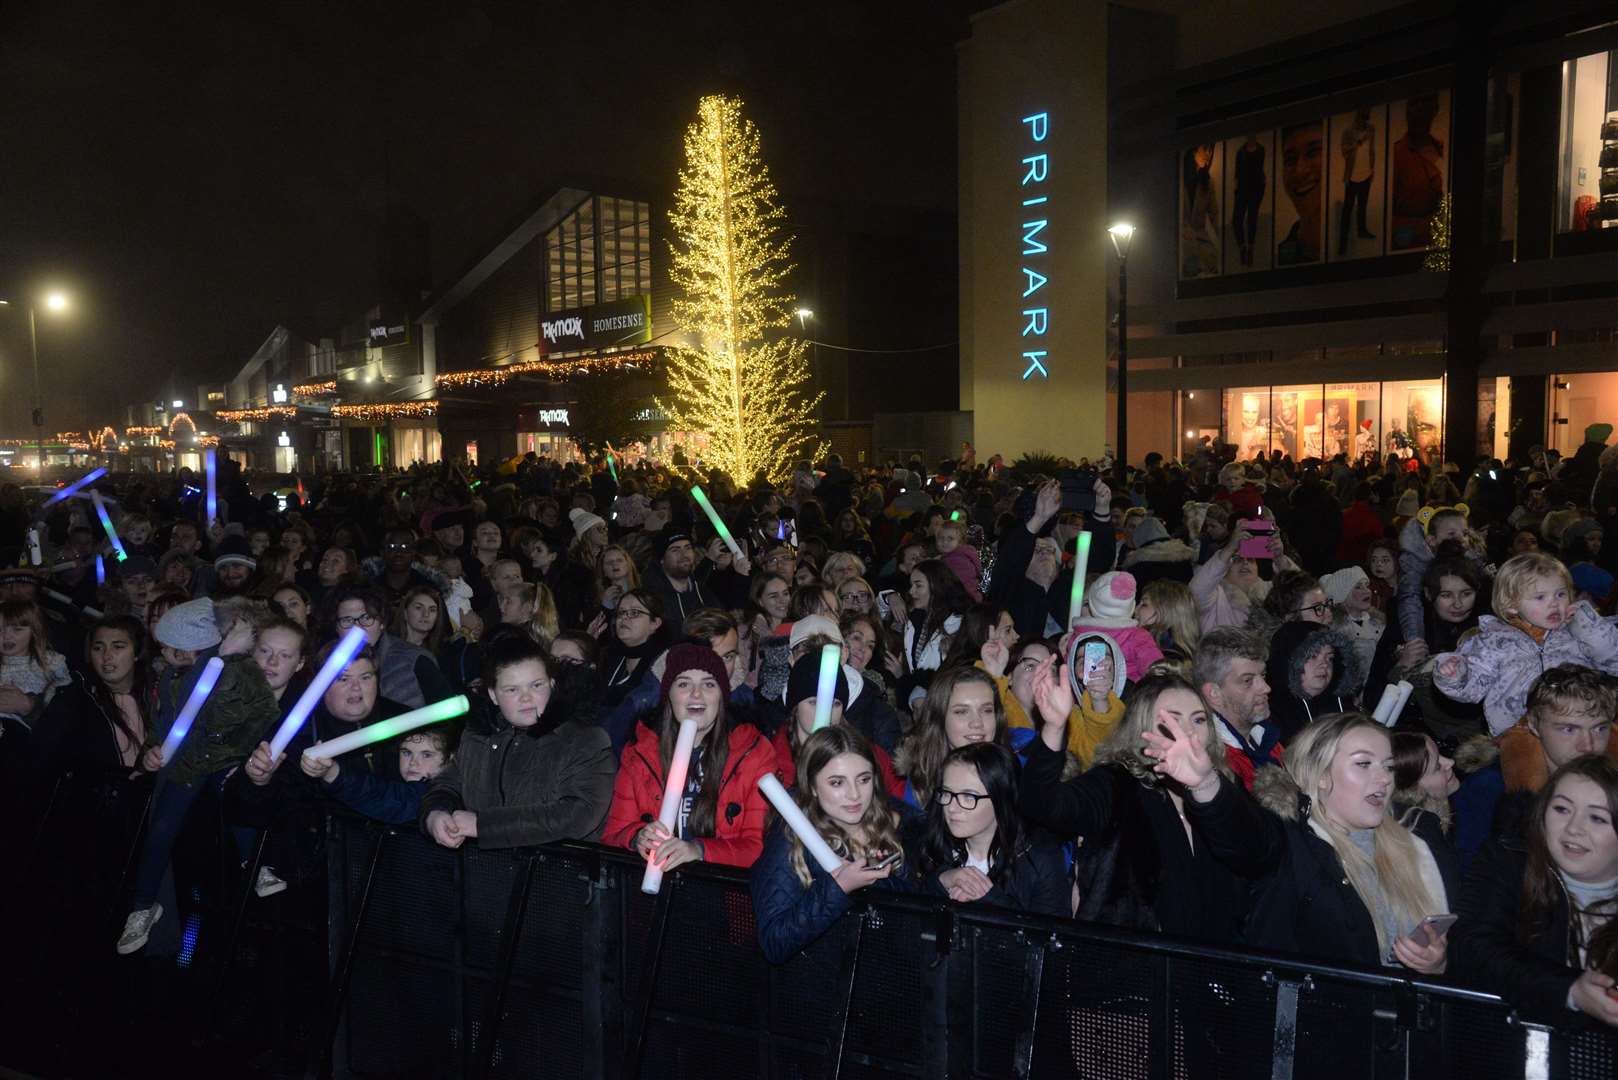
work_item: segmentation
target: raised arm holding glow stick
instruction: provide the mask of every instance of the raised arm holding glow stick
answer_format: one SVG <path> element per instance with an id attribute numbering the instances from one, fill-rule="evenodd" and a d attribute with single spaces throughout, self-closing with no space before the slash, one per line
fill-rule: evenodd
<path id="1" fill-rule="evenodd" d="M 704 511 L 722 540 L 729 549 L 735 559 L 739 560 L 744 557 L 742 551 L 728 528 L 718 514 L 706 495 L 699 486 L 694 485 L 691 489 L 692 496 Z"/>
<path id="2" fill-rule="evenodd" d="M 1073 571 L 1074 574 L 1071 593 L 1068 625 L 1070 629 L 1080 619 L 1084 598 L 1085 582 L 1092 538 L 1091 533 L 1086 530 L 1078 533 L 1076 544 L 1076 554 Z"/>
<path id="3" fill-rule="evenodd" d="M 797 836 L 810 856 L 828 873 L 833 873 L 843 865 L 844 861 L 829 845 L 809 821 L 792 797 L 773 774 L 767 774 L 760 779 L 758 786 L 760 791 L 769 801 L 785 823 Z"/>
<path id="4" fill-rule="evenodd" d="M 270 757 L 272 761 L 280 756 L 328 689 L 366 643 L 366 633 L 362 627 L 353 626 L 344 635 L 293 707 L 270 741 Z"/>
<path id="5" fill-rule="evenodd" d="M 470 703 L 466 695 L 457 695 L 392 718 L 375 723 L 330 740 L 313 745 L 303 750 L 302 757 L 310 759 L 332 759 L 356 749 L 394 738 L 414 729 L 460 716 L 469 711 Z"/>
<path id="6" fill-rule="evenodd" d="M 217 520 L 217 451 L 211 448 L 206 450 L 204 455 L 206 483 L 206 526 L 210 531 Z"/>
<path id="7" fill-rule="evenodd" d="M 690 760 L 695 747 L 698 725 L 694 718 L 681 719 L 661 801 L 657 821 L 673 836 L 677 835 L 675 827 L 679 805 L 687 784 Z M 641 885 L 641 892 L 651 895 L 659 892 L 663 875 L 654 850 L 648 858 L 648 864 Z"/>
<path id="8" fill-rule="evenodd" d="M 105 475 L 107 470 L 103 467 L 98 467 L 77 481 L 52 495 L 41 507 L 49 506 L 59 501 L 69 498 Z"/>
<path id="9" fill-rule="evenodd" d="M 205 665 L 186 702 L 164 739 L 160 751 L 162 765 L 167 766 L 173 759 L 187 735 L 206 700 L 216 685 L 224 664 L 221 658 L 214 656 Z"/>
<path id="10" fill-rule="evenodd" d="M 834 643 L 823 645 L 818 676 L 816 701 L 812 731 L 817 731 L 830 725 L 832 708 L 835 701 L 835 691 L 837 678 L 841 668 L 841 645 Z"/>
<path id="11" fill-rule="evenodd" d="M 91 491 L 91 498 L 96 512 L 102 526 L 115 551 L 116 557 L 119 562 L 127 560 L 128 556 L 114 527 L 104 502 L 99 492 Z"/>
<path id="12" fill-rule="evenodd" d="M 31 565 L 38 566 L 42 564 L 42 553 L 39 541 L 37 529 L 31 528 L 27 531 L 27 541 Z"/>

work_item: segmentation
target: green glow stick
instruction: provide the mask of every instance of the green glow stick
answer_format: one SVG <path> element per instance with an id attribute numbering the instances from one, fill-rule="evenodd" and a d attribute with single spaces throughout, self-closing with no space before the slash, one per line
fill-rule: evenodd
<path id="1" fill-rule="evenodd" d="M 827 643 L 822 649 L 818 681 L 816 702 L 812 730 L 817 731 L 831 725 L 831 712 L 835 699 L 836 680 L 841 666 L 841 645 L 834 643 Z"/>
<path id="2" fill-rule="evenodd" d="M 958 509 L 951 512 L 950 519 L 953 522 L 958 522 L 961 518 L 961 513 Z"/>
<path id="3" fill-rule="evenodd" d="M 1076 553 L 1069 614 L 1069 628 L 1079 620 L 1084 599 L 1085 581 L 1092 537 L 1088 530 L 1078 532 L 1076 543 Z"/>
<path id="4" fill-rule="evenodd" d="M 722 540 L 730 550 L 734 558 L 740 560 L 743 556 L 742 551 L 725 524 L 717 513 L 706 495 L 699 486 L 695 485 L 690 489 L 693 497 L 704 511 L 715 528 Z"/>
<path id="5" fill-rule="evenodd" d="M 302 753 L 305 758 L 333 759 L 355 749 L 391 739 L 416 728 L 454 718 L 469 711 L 470 705 L 467 696 L 457 695 L 389 719 L 365 727 L 343 736 L 306 748 Z"/>

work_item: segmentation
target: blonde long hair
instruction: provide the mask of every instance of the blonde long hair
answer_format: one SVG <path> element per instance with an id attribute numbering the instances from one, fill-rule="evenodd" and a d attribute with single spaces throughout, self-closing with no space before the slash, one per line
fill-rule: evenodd
<path id="1" fill-rule="evenodd" d="M 1181 582 L 1161 579 L 1148 583 L 1141 593 L 1141 600 L 1150 602 L 1157 613 L 1157 618 L 1148 629 L 1157 637 L 1165 631 L 1169 634 L 1175 646 L 1188 657 L 1194 655 L 1200 643 L 1201 625 L 1195 598 L 1189 587 Z"/>
<path id="2" fill-rule="evenodd" d="M 1440 910 L 1441 899 L 1431 895 L 1422 874 L 1418 840 L 1392 816 L 1393 788 L 1391 781 L 1383 821 L 1374 829 L 1373 858 L 1367 858 L 1342 826 L 1330 820 L 1324 811 L 1322 786 L 1326 783 L 1344 736 L 1355 730 L 1367 729 L 1386 735 L 1386 729 L 1363 713 L 1337 713 L 1315 719 L 1287 747 L 1283 767 L 1309 801 L 1308 821 L 1323 833 L 1338 856 L 1349 881 L 1372 917 L 1382 955 L 1392 947 L 1385 928 L 1375 916 L 1375 898 L 1379 893 L 1391 905 L 1401 924 L 1415 926 L 1425 917 Z"/>
<path id="3" fill-rule="evenodd" d="M 1144 732 L 1156 725 L 1155 705 L 1163 693 L 1173 690 L 1183 690 L 1193 695 L 1202 703 L 1207 716 L 1204 728 L 1204 747 L 1215 770 L 1226 780 L 1234 783 L 1234 777 L 1212 715 L 1200 693 L 1189 680 L 1174 672 L 1148 674 L 1133 690 L 1124 717 L 1095 751 L 1093 765 L 1115 764 L 1123 768 L 1138 782 L 1147 787 L 1163 788 L 1166 780 L 1154 769 L 1155 761 L 1144 756 Z"/>
<path id="4" fill-rule="evenodd" d="M 845 725 L 833 725 L 812 733 L 797 751 L 797 777 L 795 799 L 811 823 L 836 853 L 846 859 L 874 861 L 903 850 L 898 837 L 898 816 L 889 806 L 881 770 L 871 745 L 860 732 Z M 814 789 L 814 779 L 835 757 L 847 753 L 861 757 L 870 764 L 873 777 L 872 797 L 859 826 L 868 839 L 862 844 L 822 809 Z M 791 864 L 800 884 L 806 888 L 813 883 L 801 840 L 789 830 Z"/>

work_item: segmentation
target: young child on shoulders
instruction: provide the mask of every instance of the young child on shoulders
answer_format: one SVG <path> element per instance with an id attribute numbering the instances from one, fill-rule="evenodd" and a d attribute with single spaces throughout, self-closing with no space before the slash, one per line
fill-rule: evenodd
<path id="1" fill-rule="evenodd" d="M 972 602 L 979 602 L 982 598 L 979 584 L 982 574 L 981 556 L 976 548 L 967 543 L 967 525 L 963 520 L 944 519 L 938 526 L 935 538 L 939 558 L 959 580 Z"/>
<path id="2" fill-rule="evenodd" d="M 454 758 L 454 731 L 446 727 L 433 727 L 408 733 L 398 743 L 400 781 L 360 770 L 343 770 L 336 760 L 318 757 L 302 757 L 299 762 L 304 773 L 323 782 L 326 794 L 358 813 L 385 824 L 408 825 L 417 821 L 421 804 L 432 781 L 440 775 Z"/>
<path id="3" fill-rule="evenodd" d="M 56 690 L 67 685 L 70 679 L 64 658 L 48 647 L 42 611 L 32 600 L 8 600 L 0 603 L 0 716 L 10 717 L 30 726 L 33 718 L 41 714 Z"/>
<path id="4" fill-rule="evenodd" d="M 1546 669 L 1565 663 L 1587 666 L 1610 675 L 1618 674 L 1618 627 L 1598 616 L 1588 602 L 1573 603 L 1574 587 L 1566 567 L 1554 557 L 1534 551 L 1513 557 L 1501 567 L 1493 586 L 1493 607 L 1498 616 L 1482 616 L 1475 634 L 1463 641 L 1458 650 L 1435 657 L 1434 683 L 1444 694 L 1458 701 L 1482 702 L 1490 735 L 1498 736 L 1512 727 L 1524 715 L 1529 689 Z"/>
<path id="5" fill-rule="evenodd" d="M 1134 619 L 1137 600 L 1137 583 L 1133 575 L 1125 571 L 1109 571 L 1092 580 L 1086 588 L 1083 611 L 1069 631 L 1098 631 L 1117 645 L 1126 662 L 1128 682 L 1136 682 L 1143 678 L 1152 665 L 1163 658 L 1163 653 L 1150 631 L 1140 626 Z M 1065 655 L 1068 650 L 1069 640 L 1064 639 L 1061 650 Z"/>

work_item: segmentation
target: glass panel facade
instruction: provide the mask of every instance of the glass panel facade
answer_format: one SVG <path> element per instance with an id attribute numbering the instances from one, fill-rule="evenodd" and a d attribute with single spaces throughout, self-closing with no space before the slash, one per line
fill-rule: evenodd
<path id="1" fill-rule="evenodd" d="M 586 200 L 546 235 L 546 311 L 551 312 L 612 301 L 651 292 L 651 253 L 650 206 L 644 202 L 599 196 Z"/>
<path id="2" fill-rule="evenodd" d="M 1558 229 L 1563 232 L 1580 232 L 1604 228 L 1618 228 L 1618 50 L 1593 54 L 1564 62 L 1560 148 L 1561 173 L 1559 178 Z"/>
<path id="3" fill-rule="evenodd" d="M 1212 393 L 1202 391 L 1180 393 L 1184 444 L 1188 453 L 1205 439 L 1233 444 L 1241 461 L 1277 451 L 1296 461 L 1312 458 L 1328 460 L 1340 453 L 1353 460 L 1372 452 L 1420 457 L 1425 463 L 1437 460 L 1442 450 L 1444 399 L 1442 378 L 1406 381 L 1232 387 L 1221 391 L 1222 415 L 1212 416 Z"/>

